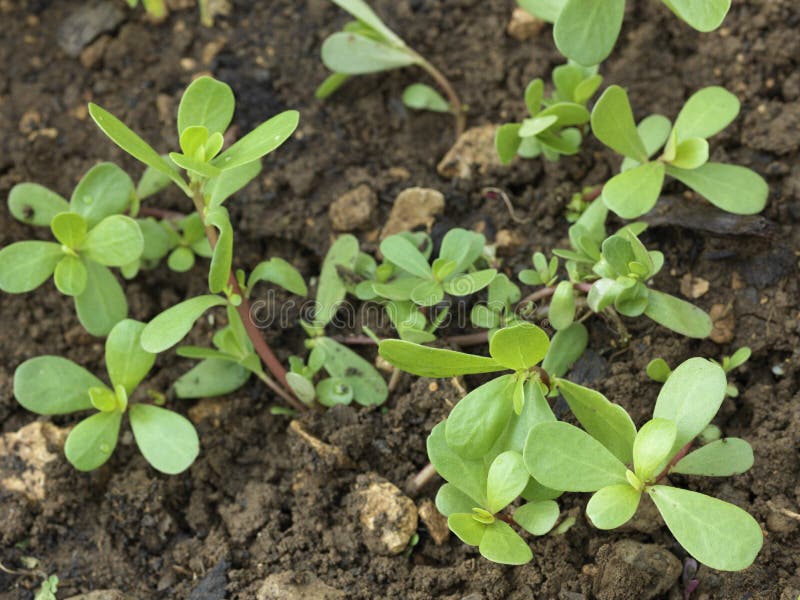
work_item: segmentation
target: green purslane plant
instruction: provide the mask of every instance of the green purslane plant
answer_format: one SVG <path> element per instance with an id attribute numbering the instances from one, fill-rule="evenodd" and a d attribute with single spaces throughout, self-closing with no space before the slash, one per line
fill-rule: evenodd
<path id="1" fill-rule="evenodd" d="M 144 250 L 144 240 L 141 228 L 135 220 L 123 214 L 128 208 L 134 193 L 133 183 L 128 175 L 113 163 L 101 163 L 89 170 L 74 189 L 70 201 L 38 184 L 22 183 L 15 186 L 9 194 L 8 203 L 11 214 L 23 223 L 42 227 L 49 226 L 57 242 L 27 241 L 13 243 L 0 251 L 0 291 L 17 294 L 28 292 L 37 288 L 52 276 L 58 292 L 73 298 L 79 321 L 90 334 L 106 336 L 113 326 L 127 316 L 128 307 L 124 292 L 108 267 L 123 267 L 139 260 Z"/>
<path id="2" fill-rule="evenodd" d="M 518 4 L 529 13 L 545 21 L 554 23 L 553 35 L 557 47 L 562 54 L 580 64 L 589 66 L 598 64 L 609 56 L 619 36 L 625 12 L 626 0 L 517 0 Z M 731 0 L 661 0 L 676 16 L 700 32 L 709 32 L 718 28 L 729 11 Z"/>
<path id="3" fill-rule="evenodd" d="M 342 31 L 333 34 L 324 41 L 321 52 L 323 62 L 333 73 L 316 89 L 316 97 L 322 99 L 327 98 L 343 85 L 351 76 L 386 71 L 413 66 L 418 66 L 428 73 L 445 94 L 446 100 L 433 87 L 420 83 L 414 83 L 405 89 L 402 98 L 408 108 L 453 114 L 455 120 L 457 137 L 461 135 L 465 125 L 464 108 L 450 82 L 441 72 L 421 55 L 407 45 L 403 39 L 390 29 L 383 22 L 364 0 L 330 0 L 357 19 L 346 24 Z"/>
<path id="4" fill-rule="evenodd" d="M 116 446 L 123 415 L 127 412 L 136 443 L 146 460 L 156 469 L 166 474 L 177 474 L 188 468 L 199 453 L 198 437 L 193 425 L 185 417 L 139 398 L 134 402 L 137 389 L 152 367 L 156 356 L 141 347 L 140 340 L 145 324 L 125 318 L 115 325 L 109 334 L 105 346 L 105 360 L 110 386 L 72 361 L 56 356 L 42 356 L 25 361 L 14 372 L 14 394 L 22 406 L 35 413 L 45 415 L 67 414 L 93 409 L 97 412 L 77 424 L 69 433 L 64 448 L 67 459 L 77 470 L 86 471 L 98 468 L 109 459 Z"/>
<path id="5" fill-rule="evenodd" d="M 517 156 L 524 158 L 535 158 L 541 155 L 552 162 L 562 155 L 574 155 L 579 151 L 583 136 L 580 128 L 589 123 L 590 115 L 586 105 L 602 83 L 602 77 L 598 75 L 595 68 L 585 68 L 571 63 L 554 68 L 553 73 L 554 92 L 551 98 L 544 98 L 544 81 L 535 78 L 527 87 L 524 95 L 525 103 L 530 115 L 520 123 L 508 123 L 498 127 L 495 138 L 495 148 L 502 164 L 508 164 Z"/>
<path id="6" fill-rule="evenodd" d="M 165 0 L 127 0 L 128 5 L 132 8 L 136 7 L 141 3 L 145 11 L 156 21 L 160 21 L 166 18 L 168 11 Z M 197 0 L 198 7 L 202 24 L 207 27 L 211 27 L 214 23 L 214 19 L 210 4 L 212 0 Z"/>
<path id="7" fill-rule="evenodd" d="M 738 214 L 755 214 L 764 209 L 768 195 L 768 186 L 761 176 L 746 167 L 709 161 L 709 145 L 707 140 L 727 127 L 739 113 L 740 103 L 734 95 L 720 87 L 707 87 L 693 94 L 683 106 L 674 124 L 662 115 L 650 115 L 636 126 L 627 94 L 623 88 L 615 85 L 606 89 L 593 108 L 591 122 L 593 133 L 602 143 L 625 157 L 620 172 L 606 183 L 602 191 L 602 199 L 609 208 L 622 218 L 633 219 L 645 214 L 655 206 L 667 175 L 680 181 L 722 210 Z M 660 149 L 662 154 L 654 158 Z"/>
<path id="8" fill-rule="evenodd" d="M 727 384 L 725 374 L 720 366 L 701 358 L 692 358 L 683 363 L 672 373 L 659 394 L 651 419 L 637 431 L 632 420 L 621 406 L 612 403 L 596 391 L 561 380 L 556 384 L 584 430 L 564 422 L 539 423 L 530 429 L 522 456 L 530 474 L 545 486 L 572 492 L 594 492 L 586 508 L 587 517 L 598 529 L 617 529 L 632 518 L 644 495 L 652 500 L 677 541 L 698 561 L 717 570 L 741 570 L 752 564 L 763 543 L 762 529 L 749 514 L 735 505 L 689 490 L 669 485 L 665 479 L 672 475 L 727 477 L 747 471 L 753 465 L 753 454 L 748 442 L 738 438 L 723 438 L 689 452 L 694 440 L 710 423 L 724 399 Z"/>
<path id="9" fill-rule="evenodd" d="M 473 306 L 470 313 L 470 321 L 476 327 L 489 329 L 489 339 L 500 328 L 512 325 L 520 321 L 513 308 L 521 298 L 521 292 L 518 286 L 511 281 L 505 274 L 499 272 L 487 287 L 487 299 L 485 304 L 478 303 Z"/>
<path id="10" fill-rule="evenodd" d="M 388 388 L 383 378 L 369 362 L 345 346 L 325 335 L 325 328 L 334 318 L 348 291 L 348 286 L 340 275 L 340 270 L 354 272 L 363 269 L 363 263 L 375 262 L 359 250 L 359 242 L 353 235 L 342 235 L 332 245 L 323 262 L 319 279 L 312 322 L 300 321 L 309 337 L 305 344 L 310 350 L 306 362 L 296 356 L 290 357 L 290 371 L 287 375 L 287 381 L 299 399 L 309 405 L 316 400 L 323 406 L 330 407 L 336 404 L 349 404 L 353 401 L 365 406 L 384 404 L 388 396 Z M 315 377 L 323 371 L 328 375 L 320 378 Z"/>

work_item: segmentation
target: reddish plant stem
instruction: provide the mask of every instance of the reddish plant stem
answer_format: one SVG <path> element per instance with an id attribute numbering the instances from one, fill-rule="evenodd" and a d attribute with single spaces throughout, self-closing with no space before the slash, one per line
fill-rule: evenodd
<path id="1" fill-rule="evenodd" d="M 583 200 L 587 202 L 593 201 L 599 197 L 602 193 L 605 184 L 601 184 L 596 186 L 590 191 L 583 194 Z"/>
<path id="2" fill-rule="evenodd" d="M 248 336 L 252 343 L 255 350 L 262 362 L 274 377 L 278 379 L 283 388 L 279 387 L 274 381 L 269 378 L 262 379 L 273 391 L 290 404 L 293 408 L 303 411 L 309 408 L 294 397 L 286 379 L 286 371 L 262 336 L 260 331 L 256 326 L 251 317 L 251 309 L 249 301 L 243 293 L 232 271 L 229 275 L 229 284 L 233 292 L 241 298 L 241 302 L 236 308 L 241 318 Z M 196 188 L 192 197 L 195 207 L 203 223 L 212 252 L 218 242 L 218 234 L 215 228 L 206 224 L 205 219 L 205 207 L 202 195 Z"/>
<path id="3" fill-rule="evenodd" d="M 693 443 L 693 440 L 691 440 L 683 447 L 680 450 L 670 461 L 661 473 L 660 473 L 656 479 L 656 483 L 660 481 L 668 475 L 671 468 L 685 456 L 689 451 Z"/>
<path id="4" fill-rule="evenodd" d="M 542 288 L 536 291 L 522 299 L 519 304 L 524 304 L 530 302 L 536 302 L 539 300 L 550 297 L 555 293 L 556 287 L 552 286 Z M 593 285 L 589 283 L 583 282 L 574 285 L 574 288 L 584 293 L 588 293 Z"/>

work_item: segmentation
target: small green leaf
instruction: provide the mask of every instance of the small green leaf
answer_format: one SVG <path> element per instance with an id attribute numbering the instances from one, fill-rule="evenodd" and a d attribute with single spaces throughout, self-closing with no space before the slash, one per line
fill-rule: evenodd
<path id="1" fill-rule="evenodd" d="M 567 0 L 556 21 L 553 33 L 556 45 L 562 54 L 582 65 L 590 66 L 599 64 L 609 56 L 619 35 L 624 15 L 625 0 Z"/>
<path id="2" fill-rule="evenodd" d="M 83 420 L 71 430 L 66 440 L 64 448 L 65 454 L 70 463 L 80 471 L 91 471 L 103 465 L 110 457 L 116 447 L 122 415 L 121 411 L 108 411 L 95 414 Z"/>
<path id="3" fill-rule="evenodd" d="M 432 280 L 420 280 L 418 284 L 411 290 L 410 299 L 416 304 L 425 307 L 433 306 L 441 302 L 444 296 L 444 288 L 440 282 Z"/>
<path id="4" fill-rule="evenodd" d="M 686 139 L 678 144 L 675 158 L 671 161 L 671 165 L 678 168 L 690 170 L 696 169 L 700 167 L 708 161 L 709 151 L 708 142 L 704 139 L 696 137 Z"/>
<path id="5" fill-rule="evenodd" d="M 334 93 L 351 78 L 351 75 L 340 73 L 333 73 L 326 78 L 317 88 L 315 91 L 315 97 L 320 100 L 324 100 L 331 96 Z"/>
<path id="6" fill-rule="evenodd" d="M 666 142 L 672 129 L 672 125 L 669 119 L 661 115 L 655 114 L 647 117 L 640 122 L 637 126 L 637 131 L 644 144 L 648 158 L 653 156 Z M 623 160 L 621 171 L 625 171 L 642 163 L 627 157 Z"/>
<path id="7" fill-rule="evenodd" d="M 492 462 L 489 468 L 487 482 L 487 509 L 494 514 L 499 512 L 518 497 L 527 484 L 529 477 L 520 453 L 513 451 L 507 451 L 498 455 Z"/>
<path id="8" fill-rule="evenodd" d="M 634 219 L 650 211 L 656 203 L 660 194 L 663 184 L 665 172 L 665 165 L 660 162 L 649 162 L 623 172 L 610 179 L 605 185 L 602 192 L 602 198 L 607 207 L 624 219 Z"/>
<path id="9" fill-rule="evenodd" d="M 419 83 L 414 83 L 405 88 L 402 97 L 403 102 L 407 107 L 418 110 L 425 110 L 442 113 L 448 113 L 452 111 L 450 104 L 443 98 L 439 92 L 430 86 Z"/>
<path id="10" fill-rule="evenodd" d="M 504 370 L 504 367 L 492 358 L 467 354 L 451 350 L 432 348 L 401 340 L 382 340 L 379 347 L 379 352 L 382 357 L 401 370 L 420 376 L 433 378 L 440 377 L 449 377 L 468 374 L 486 373 Z"/>
<path id="11" fill-rule="evenodd" d="M 671 454 L 677 432 L 676 426 L 672 421 L 661 418 L 654 418 L 643 425 L 637 434 L 633 446 L 633 462 L 635 466 L 635 474 L 643 482 L 649 481 L 664 468 Z"/>
<path id="12" fill-rule="evenodd" d="M 606 89 L 595 105 L 591 117 L 591 125 L 594 135 L 604 144 L 618 153 L 643 163 L 647 161 L 647 151 L 636 127 L 627 93 L 624 89 L 617 85 L 613 85 Z M 598 2 L 595 6 L 600 7 L 602 3 Z"/>
<path id="13" fill-rule="evenodd" d="M 224 133 L 227 129 L 233 117 L 235 103 L 234 94 L 228 85 L 207 76 L 203 76 L 193 81 L 184 92 L 179 105 L 177 118 L 178 134 L 182 135 L 187 128 L 193 126 L 205 126 L 211 134 L 215 132 Z"/>
<path id="14" fill-rule="evenodd" d="M 146 460 L 158 471 L 168 474 L 177 474 L 185 470 L 193 463 L 199 452 L 199 440 L 195 429 L 191 422 L 179 414 L 156 406 L 144 404 L 134 404 L 130 410 L 130 421 L 136 443 Z"/>
<path id="15" fill-rule="evenodd" d="M 170 269 L 176 272 L 185 272 L 191 269 L 195 263 L 195 254 L 188 248 L 180 246 L 174 249 L 169 255 L 167 260 L 167 264 Z"/>
<path id="16" fill-rule="evenodd" d="M 112 390 L 105 386 L 99 387 L 91 387 L 88 391 L 92 406 L 98 410 L 103 412 L 116 411 L 119 406 L 119 403 L 116 395 Z"/>
<path id="17" fill-rule="evenodd" d="M 507 425 L 512 413 L 512 395 L 516 378 L 511 375 L 505 375 L 494 379 L 474 389 L 457 403 L 446 422 L 445 435 L 448 446 L 467 459 L 476 459 L 484 456 L 492 447 Z"/>
<path id="18" fill-rule="evenodd" d="M 81 253 L 86 259 L 105 266 L 122 266 L 139 259 L 144 249 L 144 239 L 140 228 L 136 221 L 127 216 L 119 215 L 113 215 L 105 218 L 88 232 L 85 242 L 81 249 Z"/>
<path id="19" fill-rule="evenodd" d="M 152 167 L 148 166 L 142 175 L 136 187 L 135 194 L 138 199 L 141 200 L 151 196 L 165 189 L 172 181 L 170 177 Z"/>
<path id="20" fill-rule="evenodd" d="M 212 165 L 226 171 L 260 159 L 280 146 L 294 133 L 299 121 L 299 112 L 292 110 L 288 110 L 277 115 L 260 125 L 240 139 L 212 161 Z"/>
<path id="21" fill-rule="evenodd" d="M 128 312 L 128 307 L 125 293 L 116 278 L 107 267 L 87 260 L 84 264 L 87 271 L 87 281 L 84 292 L 75 297 L 76 310 L 80 322 L 89 333 L 96 336 L 106 336 L 114 325 L 126 317 Z"/>
<path id="22" fill-rule="evenodd" d="M 545 119 L 553 116 L 557 118 L 558 127 L 564 127 L 576 125 L 582 125 L 588 123 L 590 119 L 590 115 L 587 109 L 582 105 L 572 102 L 558 102 L 547 107 L 537 115 L 536 119 Z M 524 138 L 527 134 L 521 130 L 521 134 Z"/>
<path id="23" fill-rule="evenodd" d="M 478 546 L 481 542 L 488 526 L 475 520 L 472 513 L 455 513 L 448 516 L 448 526 L 453 533 L 466 544 L 473 546 Z"/>
<path id="24" fill-rule="evenodd" d="M 662 0 L 666 6 L 670 8 L 678 17 L 700 32 L 709 32 L 715 30 L 721 25 L 731 6 L 731 0 Z"/>
<path id="25" fill-rule="evenodd" d="M 140 338 L 145 326 L 144 323 L 130 319 L 124 319 L 115 325 L 110 332 L 105 345 L 105 353 L 106 367 L 111 381 L 114 386 L 121 385 L 130 396 L 155 363 L 155 354 L 146 351 L 141 347 Z"/>
<path id="26" fill-rule="evenodd" d="M 486 269 L 458 276 L 444 282 L 444 289 L 448 294 L 459 297 L 466 296 L 473 294 L 489 285 L 496 276 L 498 272 L 494 269 Z"/>
<path id="27" fill-rule="evenodd" d="M 248 370 L 237 363 L 216 358 L 206 358 L 185 373 L 174 382 L 175 393 L 180 398 L 205 398 L 225 395 L 238 389 L 247 382 L 251 374 Z"/>
<path id="28" fill-rule="evenodd" d="M 470 513 L 477 503 L 466 494 L 450 483 L 446 483 L 439 488 L 436 496 L 435 503 L 438 511 L 445 516 L 449 516 L 456 513 Z"/>
<path id="29" fill-rule="evenodd" d="M 113 115 L 96 104 L 89 103 L 89 113 L 100 129 L 116 144 L 135 158 L 165 175 L 178 185 L 187 195 L 191 195 L 189 188 L 177 171 L 140 137 Z"/>
<path id="30" fill-rule="evenodd" d="M 171 307 L 158 315 L 147 324 L 141 335 L 141 345 L 147 352 L 158 353 L 163 352 L 176 344 L 188 334 L 197 319 L 210 308 L 226 304 L 226 299 L 216 295 L 204 295 L 189 299 Z"/>
<path id="31" fill-rule="evenodd" d="M 496 520 L 485 528 L 485 532 L 479 543 L 479 549 L 482 556 L 496 563 L 512 565 L 519 565 L 529 563 L 533 556 L 532 552 L 526 542 L 506 523 L 502 521 Z"/>
<path id="32" fill-rule="evenodd" d="M 540 536 L 547 534 L 554 526 L 560 514 L 559 508 L 557 503 L 551 500 L 542 500 L 544 501 L 529 502 L 521 506 L 514 511 L 513 516 L 514 521 L 527 531 L 533 535 Z"/>
<path id="33" fill-rule="evenodd" d="M 701 309 L 683 300 L 656 290 L 648 289 L 648 304 L 645 310 L 644 314 L 661 325 L 688 337 L 697 338 L 706 338 L 711 332 L 713 325 L 709 316 Z"/>
<path id="34" fill-rule="evenodd" d="M 252 290 L 253 286 L 257 283 L 261 281 L 273 283 L 280 286 L 294 294 L 305 297 L 308 292 L 305 282 L 302 276 L 295 267 L 283 259 L 278 257 L 274 257 L 266 261 L 261 262 L 254 268 L 249 277 L 247 283 L 248 290 Z"/>
<path id="35" fill-rule="evenodd" d="M 219 232 L 218 240 L 214 247 L 208 277 L 209 290 L 213 293 L 221 293 L 227 286 L 230 275 L 233 256 L 233 229 L 226 209 L 220 206 L 208 211 L 206 218 L 206 225 L 215 227 Z"/>
<path id="36" fill-rule="evenodd" d="M 58 194 L 38 184 L 25 182 L 17 184 L 11 189 L 8 198 L 8 206 L 11 213 L 16 219 L 24 223 L 39 226 L 48 226 L 56 215 L 63 212 L 69 211 L 69 205 L 65 199 Z"/>
<path id="37" fill-rule="evenodd" d="M 134 192 L 134 186 L 130 177 L 115 164 L 106 162 L 94 166 L 84 175 L 74 190 L 70 202 L 70 210 L 82 216 L 86 221 L 90 230 L 107 216 L 119 214 L 125 211 Z"/>
<path id="38" fill-rule="evenodd" d="M 546 355 L 542 363 L 542 368 L 552 377 L 562 377 L 582 355 L 588 344 L 588 331 L 582 323 L 572 323 L 568 328 L 557 331 L 551 341 Z"/>
<path id="39" fill-rule="evenodd" d="M 388 390 L 384 379 L 369 362 L 345 346 L 329 338 L 319 337 L 314 339 L 314 345 L 323 349 L 325 353 L 324 369 L 333 377 L 339 379 L 352 388 L 353 398 L 362 406 L 382 405 L 388 397 Z"/>
<path id="40" fill-rule="evenodd" d="M 634 488 L 629 483 L 612 485 L 602 488 L 593 494 L 586 507 L 586 514 L 596 528 L 603 530 L 615 529 L 627 523 L 634 515 L 638 507 L 642 493 Z"/>
<path id="41" fill-rule="evenodd" d="M 744 473 L 752 467 L 754 460 L 752 448 L 747 441 L 737 438 L 723 438 L 705 445 L 686 455 L 671 468 L 670 472 L 688 475 L 697 475 L 723 477 Z"/>
<path id="42" fill-rule="evenodd" d="M 445 432 L 447 420 L 444 420 L 434 427 L 427 440 L 427 453 L 430 460 L 439 475 L 473 500 L 473 505 L 485 506 L 487 502 L 486 484 L 488 473 L 488 468 L 482 457 L 477 460 L 466 459 L 457 453 L 447 444 Z"/>
<path id="43" fill-rule="evenodd" d="M 548 115 L 539 114 L 535 117 L 525 119 L 519 128 L 517 134 L 521 138 L 533 137 L 549 129 L 559 121 L 558 116 L 552 114 Z"/>
<path id="44" fill-rule="evenodd" d="M 756 214 L 762 211 L 766 204 L 769 193 L 769 188 L 765 180 L 755 172 L 747 168 L 735 165 L 708 162 L 696 169 L 690 170 L 679 169 L 672 166 L 667 166 L 667 173 L 680 181 L 721 209 L 736 214 Z"/>
<path id="45" fill-rule="evenodd" d="M 44 415 L 66 414 L 92 408 L 88 392 L 89 388 L 103 386 L 103 382 L 83 368 L 69 360 L 55 356 L 41 356 L 25 361 L 15 369 L 13 383 L 13 393 L 19 403 L 29 411 Z"/>
<path id="46" fill-rule="evenodd" d="M 81 259 L 73 256 L 67 255 L 62 258 L 58 263 L 54 271 L 54 282 L 58 290 L 63 294 L 70 296 L 76 296 L 82 293 L 85 289 L 87 284 L 88 276 L 86 267 Z"/>
<path id="47" fill-rule="evenodd" d="M 222 172 L 220 168 L 192 157 L 179 153 L 171 152 L 169 155 L 170 160 L 179 167 L 185 170 L 195 177 L 212 178 L 219 176 Z"/>
<path id="48" fill-rule="evenodd" d="M 724 398 L 727 385 L 726 375 L 720 366 L 703 358 L 690 358 L 675 369 L 660 391 L 653 414 L 654 418 L 665 419 L 674 422 L 677 428 L 677 434 L 670 454 L 673 454 L 697 436 L 710 422 L 718 410 Z"/>
<path id="49" fill-rule="evenodd" d="M 219 206 L 232 195 L 242 189 L 260 173 L 261 169 L 261 162 L 258 160 L 230 169 L 226 169 L 216 176 L 206 181 L 204 188 L 204 194 L 208 202 L 209 210 Z"/>
<path id="50" fill-rule="evenodd" d="M 334 3 L 357 19 L 357 20 L 376 32 L 380 36 L 386 40 L 398 45 L 404 45 L 402 39 L 384 24 L 381 20 L 364 0 L 332 0 Z"/>
<path id="51" fill-rule="evenodd" d="M 24 241 L 11 244 L 0 250 L 0 289 L 5 292 L 15 294 L 27 292 L 37 288 L 49 278 L 64 255 L 59 245 L 51 242 L 33 241 Z"/>
<path id="52" fill-rule="evenodd" d="M 516 157 L 521 141 L 519 134 L 521 126 L 519 123 L 508 123 L 497 128 L 495 136 L 495 148 L 502 165 L 510 164 L 512 160 Z"/>
<path id="53" fill-rule="evenodd" d="M 541 78 L 536 78 L 528 84 L 524 93 L 525 104 L 532 117 L 538 114 L 541 109 L 542 102 L 544 91 L 544 83 Z"/>
<path id="54" fill-rule="evenodd" d="M 555 292 L 551 300 L 548 316 L 551 324 L 554 329 L 559 330 L 565 329 L 573 323 L 576 308 L 572 281 L 561 281 L 556 288 Z"/>
<path id="55" fill-rule="evenodd" d="M 664 383 L 671 374 L 671 369 L 664 359 L 660 358 L 655 358 L 647 364 L 646 371 L 648 377 L 653 380 L 660 383 Z"/>
<path id="56" fill-rule="evenodd" d="M 715 135 L 727 127 L 738 115 L 740 108 L 740 103 L 737 97 L 724 88 L 717 86 L 710 86 L 702 89 L 692 95 L 683 106 L 676 120 L 674 128 L 679 142 L 695 137 L 706 139 Z M 703 4 L 713 4 L 713 0 Z"/>
<path id="57" fill-rule="evenodd" d="M 658 485 L 647 489 L 670 531 L 687 552 L 700 562 L 714 569 L 726 571 L 740 571 L 751 565 L 763 545 L 763 536 L 760 525 L 745 511 L 734 505 L 699 493 L 677 488 Z"/>
<path id="58" fill-rule="evenodd" d="M 620 461 L 598 441 L 587 433 L 569 424 L 562 422 L 537 424 L 531 431 L 527 440 L 524 452 L 524 460 L 530 474 L 543 485 L 555 489 L 587 492 L 594 491 L 607 486 L 627 482 L 625 465 Z"/>
<path id="59" fill-rule="evenodd" d="M 620 406 L 607 400 L 602 394 L 596 391 L 559 378 L 555 383 L 574 415 L 589 434 L 600 442 L 623 463 L 627 464 L 631 463 L 633 456 L 632 452 L 636 431 L 635 425 L 626 411 Z"/>
<path id="60" fill-rule="evenodd" d="M 428 262 L 418 249 L 407 239 L 400 235 L 394 235 L 388 237 L 381 242 L 380 246 L 380 250 L 384 257 L 391 262 L 410 274 L 423 279 L 428 279 L 432 277 L 432 271 Z"/>
<path id="61" fill-rule="evenodd" d="M 331 320 L 338 309 L 347 292 L 347 288 L 338 273 L 338 268 L 342 267 L 353 270 L 359 253 L 359 243 L 355 236 L 348 234 L 339 237 L 331 246 L 323 262 L 320 274 L 316 297 L 317 310 L 314 316 L 314 326 L 323 327 Z"/>
<path id="62" fill-rule="evenodd" d="M 453 272 L 460 273 L 470 268 L 481 255 L 486 241 L 483 235 L 472 231 L 461 228 L 453 228 L 446 233 L 442 240 L 440 252 L 440 258 L 449 261 L 453 261 L 457 264 Z"/>
<path id="63" fill-rule="evenodd" d="M 332 71 L 351 75 L 372 73 L 391 70 L 416 64 L 418 60 L 413 54 L 403 47 L 394 47 L 362 35 L 350 32 L 337 32 L 328 37 L 323 43 L 321 51 L 322 60 L 325 66 Z"/>
<path id="64" fill-rule="evenodd" d="M 492 338 L 490 344 L 490 353 L 493 359 L 506 368 L 513 370 L 524 370 L 536 365 L 546 356 L 550 343 L 547 334 L 540 328 L 530 323 L 524 322 L 497 331 Z"/>

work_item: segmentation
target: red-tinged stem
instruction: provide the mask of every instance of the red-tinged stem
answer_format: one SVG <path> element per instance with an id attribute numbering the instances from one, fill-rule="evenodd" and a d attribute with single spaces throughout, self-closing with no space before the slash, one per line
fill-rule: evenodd
<path id="1" fill-rule="evenodd" d="M 444 92 L 450 104 L 450 107 L 455 120 L 455 128 L 456 140 L 462 136 L 466 126 L 466 117 L 464 109 L 460 99 L 452 85 L 445 75 L 439 71 L 436 67 L 419 55 L 415 53 L 419 60 L 419 66 L 424 69 Z"/>
<path id="2" fill-rule="evenodd" d="M 236 308 L 256 352 L 267 369 L 279 381 L 283 388 L 268 376 L 260 377 L 265 384 L 294 408 L 302 411 L 309 408 L 293 396 L 287 382 L 285 369 L 269 346 L 252 320 L 250 303 L 240 287 L 232 271 L 229 276 L 229 284 L 233 292 L 241 298 L 241 302 Z M 205 208 L 202 195 L 198 189 L 194 189 L 193 200 L 195 207 L 205 227 L 205 232 L 212 250 L 216 247 L 218 239 L 218 234 L 215 228 L 205 223 Z"/>
<path id="3" fill-rule="evenodd" d="M 596 186 L 591 190 L 583 194 L 583 200 L 587 202 L 593 201 L 599 197 L 602 193 L 605 184 L 601 184 Z"/>
<path id="4" fill-rule="evenodd" d="M 668 464 L 656 479 L 656 482 L 660 481 L 668 475 L 671 468 L 685 456 L 689 451 L 693 443 L 693 440 L 688 442 L 685 446 L 681 448 L 679 452 L 672 458 Z"/>

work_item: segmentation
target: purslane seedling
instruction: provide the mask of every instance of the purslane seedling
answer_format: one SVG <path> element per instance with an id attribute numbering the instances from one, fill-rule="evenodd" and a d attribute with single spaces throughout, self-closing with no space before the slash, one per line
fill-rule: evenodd
<path id="1" fill-rule="evenodd" d="M 712 361 L 720 365 L 726 375 L 732 371 L 744 365 L 749 359 L 751 355 L 751 350 L 747 347 L 741 347 L 730 356 L 724 356 L 721 362 Z M 646 368 L 646 372 L 649 378 L 657 382 L 662 383 L 666 382 L 669 377 L 672 373 L 670 366 L 663 358 L 655 358 L 649 362 Z M 738 389 L 735 384 L 729 382 L 726 389 L 726 396 L 733 398 L 738 397 L 739 393 Z"/>
<path id="2" fill-rule="evenodd" d="M 145 459 L 156 469 L 166 474 L 177 474 L 188 468 L 199 453 L 198 437 L 193 425 L 183 416 L 135 397 L 139 385 L 149 372 L 155 361 L 155 355 L 141 348 L 140 339 L 145 326 L 137 321 L 126 319 L 116 324 L 109 334 L 105 346 L 105 359 L 110 385 L 71 361 L 57 356 L 42 356 L 25 361 L 14 372 L 14 395 L 23 407 L 41 415 L 59 415 L 95 409 L 96 413 L 80 422 L 69 433 L 64 448 L 67 459 L 77 470 L 86 471 L 98 468 L 108 460 L 116 447 L 123 415 L 128 413 L 135 440 Z"/>
<path id="3" fill-rule="evenodd" d="M 128 175 L 113 163 L 101 163 L 89 170 L 74 189 L 70 201 L 38 184 L 22 183 L 13 187 L 8 198 L 9 209 L 13 216 L 23 223 L 42 227 L 49 226 L 57 242 L 27 241 L 13 243 L 0 251 L 0 290 L 9 293 L 23 293 L 36 289 L 52 276 L 59 292 L 73 298 L 79 320 L 88 332 L 97 336 L 106 336 L 113 326 L 127 316 L 128 308 L 124 292 L 109 267 L 123 267 L 139 260 L 144 250 L 144 238 L 138 223 L 124 214 L 134 193 L 133 183 Z"/>
<path id="4" fill-rule="evenodd" d="M 740 103 L 734 95 L 720 87 L 707 87 L 693 94 L 683 106 L 674 124 L 662 115 L 650 115 L 636 126 L 627 94 L 623 88 L 615 85 L 606 89 L 593 108 L 591 122 L 593 134 L 608 147 L 625 157 L 620 172 L 603 186 L 602 199 L 609 208 L 622 218 L 633 219 L 645 214 L 655 206 L 667 175 L 677 179 L 722 210 L 738 214 L 755 214 L 764 209 L 768 195 L 768 186 L 761 176 L 746 167 L 709 161 L 709 145 L 707 140 L 727 127 L 739 113 Z"/>
<path id="5" fill-rule="evenodd" d="M 531 475 L 544 486 L 571 492 L 594 492 L 586 508 L 587 517 L 598 529 L 615 529 L 630 521 L 645 494 L 653 501 L 670 531 L 687 552 L 700 562 L 718 570 L 741 570 L 752 564 L 764 541 L 760 526 L 747 512 L 732 504 L 692 491 L 668 485 L 667 478 L 672 475 L 727 477 L 747 471 L 753 465 L 753 454 L 748 442 L 738 438 L 722 438 L 690 452 L 693 441 L 710 423 L 724 399 L 727 384 L 725 374 L 720 366 L 704 359 L 694 358 L 683 363 L 670 375 L 659 394 L 651 420 L 637 430 L 628 414 L 596 391 L 561 380 L 555 383 L 584 429 L 562 422 L 540 423 L 531 428 L 525 444 L 524 461 Z"/>
<path id="6" fill-rule="evenodd" d="M 433 88 L 423 83 L 415 83 L 406 88 L 402 97 L 405 105 L 413 109 L 450 113 L 454 116 L 456 125 L 456 137 L 460 136 L 464 129 L 465 123 L 464 107 L 450 82 L 436 67 L 407 45 L 403 39 L 385 25 L 364 0 L 331 0 L 338 6 L 357 19 L 346 24 L 342 31 L 333 34 L 326 39 L 321 50 L 323 64 L 333 72 L 317 89 L 316 96 L 321 99 L 327 98 L 346 82 L 351 76 L 385 71 L 412 66 L 418 66 L 428 73 L 445 94 L 446 100 Z"/>
<path id="7" fill-rule="evenodd" d="M 609 56 L 619 36 L 625 12 L 626 0 L 517 0 L 518 4 L 529 13 L 545 21 L 554 23 L 553 35 L 557 47 L 563 55 L 583 65 L 597 65 Z M 676 16 L 700 32 L 709 32 L 718 28 L 729 11 L 731 0 L 661 0 Z"/>
<path id="8" fill-rule="evenodd" d="M 339 272 L 359 272 L 362 268 L 358 263 L 373 260 L 360 252 L 358 240 L 350 234 L 339 237 L 330 248 L 323 262 L 317 290 L 315 309 L 312 322 L 300 321 L 309 337 L 306 344 L 310 351 L 306 362 L 297 356 L 290 357 L 290 371 L 287 375 L 287 381 L 300 400 L 311 405 L 316 399 L 322 406 L 330 407 L 336 404 L 349 404 L 353 401 L 365 406 L 382 404 L 388 398 L 388 390 L 384 379 L 369 362 L 345 346 L 325 335 L 325 328 L 334 318 L 349 289 Z M 317 374 L 324 370 L 328 377 L 317 378 Z"/>
<path id="9" fill-rule="evenodd" d="M 129 7 L 134 8 L 141 3 L 145 11 L 156 21 L 160 21 L 166 18 L 168 11 L 165 0 L 127 0 Z M 207 27 L 213 26 L 214 20 L 210 5 L 211 0 L 197 0 L 201 23 Z"/>
<path id="10" fill-rule="evenodd" d="M 524 158 L 535 158 L 541 155 L 552 162 L 562 155 L 574 155 L 579 151 L 583 136 L 580 128 L 589 122 L 590 114 L 585 106 L 602 83 L 602 78 L 594 69 L 568 64 L 557 67 L 553 70 L 554 94 L 549 98 L 544 98 L 544 82 L 537 78 L 528 85 L 525 91 L 525 103 L 530 115 L 520 123 L 509 123 L 498 127 L 495 138 L 495 147 L 502 164 L 508 164 L 517 156 Z"/>

